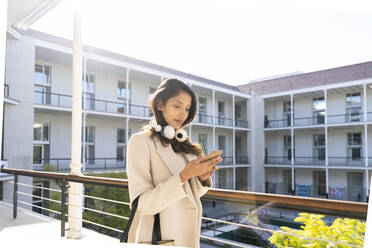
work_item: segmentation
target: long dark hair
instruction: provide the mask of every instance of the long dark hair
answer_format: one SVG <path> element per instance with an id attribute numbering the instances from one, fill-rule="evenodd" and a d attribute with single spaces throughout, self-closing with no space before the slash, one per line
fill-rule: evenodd
<path id="1" fill-rule="evenodd" d="M 158 109 L 159 104 L 166 104 L 169 99 L 177 95 L 182 92 L 189 94 L 192 98 L 191 105 L 187 119 L 184 122 L 180 127 L 186 127 L 192 122 L 195 117 L 197 109 L 197 99 L 196 95 L 193 91 L 188 85 L 177 79 L 171 78 L 172 79 L 167 79 L 162 82 L 150 98 L 149 101 L 149 106 L 154 116 L 157 123 L 163 127 L 169 124 L 165 120 L 162 114 Z M 148 125 L 143 128 L 150 130 L 151 138 L 155 138 L 159 139 L 164 146 L 171 144 L 174 151 L 178 153 L 179 152 L 189 153 L 197 155 L 201 155 L 203 151 L 202 150 L 200 145 L 192 143 L 189 138 L 182 142 L 178 142 L 174 137 L 172 140 L 168 139 L 161 135 L 161 132 L 156 132 L 152 127 Z"/>

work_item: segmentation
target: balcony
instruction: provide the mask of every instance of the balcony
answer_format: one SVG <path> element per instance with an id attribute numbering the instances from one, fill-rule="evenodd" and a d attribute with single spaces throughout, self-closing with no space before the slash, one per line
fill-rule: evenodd
<path id="1" fill-rule="evenodd" d="M 220 157 L 224 159 L 219 163 L 219 166 L 228 165 L 233 165 L 233 157 L 223 156 Z"/>
<path id="2" fill-rule="evenodd" d="M 365 223 L 368 205 L 366 203 L 312 198 L 308 197 L 291 196 L 216 189 L 211 189 L 202 198 L 203 210 L 201 230 L 201 247 L 219 247 L 223 246 L 244 247 L 267 247 L 272 245 L 268 239 L 272 236 L 282 233 L 290 237 L 295 236 L 301 240 L 320 241 L 312 236 L 308 236 L 304 233 L 290 233 L 279 229 L 279 227 L 286 226 L 296 230 L 301 229 L 301 223 L 293 220 L 302 213 L 324 214 L 323 220 L 327 229 L 334 230 L 330 226 L 338 218 L 351 218 L 360 223 Z M 13 212 L 13 216 L 20 224 L 26 235 L 22 239 L 12 238 L 12 244 L 17 245 L 28 237 L 37 232 L 44 235 L 30 237 L 27 241 L 34 240 L 39 244 L 47 238 L 49 247 L 52 241 L 48 241 L 52 237 L 54 242 L 64 239 L 67 216 L 65 207 L 61 207 L 57 210 L 53 210 L 55 215 L 60 216 L 60 225 L 26 225 L 27 219 L 23 214 L 24 210 L 17 205 L 27 205 L 27 203 L 18 199 L 16 195 L 24 195 L 23 189 L 28 184 L 18 183 L 18 176 L 35 177 L 40 177 L 52 180 L 62 180 L 61 190 L 57 190 L 62 196 L 61 200 L 57 200 L 55 204 L 62 206 L 69 205 L 67 183 L 72 182 L 84 183 L 84 185 L 101 186 L 118 189 L 124 191 L 120 194 L 107 194 L 105 198 L 89 195 L 89 190 L 85 190 L 85 199 L 94 199 L 90 201 L 84 201 L 83 211 L 95 213 L 102 219 L 120 219 L 125 222 L 126 217 L 108 212 L 114 210 L 121 204 L 128 210 L 128 202 L 121 199 L 128 199 L 127 192 L 128 181 L 123 179 L 116 179 L 81 176 L 72 176 L 67 174 L 29 171 L 16 169 L 2 169 L 2 173 L 10 173 L 14 175 L 14 188 L 13 211 L 8 207 L 6 211 L 1 211 L 4 221 L 5 230 L 9 233 L 3 238 L 20 236 L 23 232 L 13 228 L 7 228 L 15 221 L 10 219 Z M 118 229 L 118 222 L 113 226 L 109 226 L 88 220 L 88 215 L 83 215 L 82 221 L 84 225 L 97 231 L 109 230 L 105 233 L 114 238 L 119 238 L 123 228 Z M 341 238 L 334 240 L 324 236 L 320 240 L 325 248 L 326 244 L 345 245 L 341 240 L 346 240 Z M 94 244 L 105 245 L 111 245 L 109 238 L 96 235 Z M 76 242 L 82 247 L 92 234 L 89 230 L 84 229 L 84 233 L 89 235 L 79 240 L 70 243 Z M 335 231 L 342 235 L 350 235 L 342 229 Z M 104 205 L 96 206 L 97 202 L 107 202 L 108 206 Z M 107 197 L 120 197 L 120 199 L 112 199 Z M 361 243 L 353 247 L 362 247 Z M 46 213 L 51 210 L 45 208 Z M 62 236 L 57 238 L 58 232 Z M 37 217 L 42 215 L 32 214 Z M 29 228 L 34 228 L 31 233 Z M 48 233 L 46 238 L 44 232 Z M 95 226 L 100 228 L 91 228 Z M 44 190 L 52 190 L 48 188 Z"/>
<path id="3" fill-rule="evenodd" d="M 226 126 L 232 127 L 233 125 L 233 119 L 229 118 L 221 117 L 222 116 L 219 116 L 215 117 L 215 123 L 213 124 L 217 125 Z"/>
<path id="4" fill-rule="evenodd" d="M 196 123 L 200 123 L 204 124 L 213 125 L 213 117 L 212 115 L 200 114 L 200 113 L 195 116 L 195 121 Z"/>
<path id="5" fill-rule="evenodd" d="M 372 122 L 372 112 L 368 112 L 367 115 L 367 120 L 368 122 Z"/>
<path id="6" fill-rule="evenodd" d="M 269 165 L 291 165 L 291 159 L 286 156 L 266 156 L 264 162 L 264 164 Z"/>
<path id="7" fill-rule="evenodd" d="M 294 159 L 294 164 L 296 165 L 313 166 L 325 166 L 325 158 L 313 157 L 297 157 L 297 155 Z"/>
<path id="8" fill-rule="evenodd" d="M 115 158 L 86 158 L 85 169 L 87 171 L 111 170 L 115 170 L 115 171 L 119 170 L 124 171 L 126 167 L 126 158 L 119 159 Z M 48 159 L 39 159 L 35 161 L 33 167 L 35 171 L 54 171 L 58 172 L 69 171 L 71 162 L 70 158 L 52 158 Z"/>
<path id="9" fill-rule="evenodd" d="M 59 107 L 68 108 L 72 108 L 72 96 L 70 95 L 53 93 L 49 93 L 41 91 L 35 91 L 34 100 L 35 104 L 52 106 Z M 102 112 L 109 113 L 113 113 L 126 114 L 126 103 L 122 102 L 117 102 L 105 100 L 101 100 L 93 98 L 85 98 L 85 105 L 84 110 L 89 110 Z M 151 117 L 151 112 L 149 107 L 140 105 L 130 104 L 129 113 L 131 115 L 145 117 Z"/>
<path id="10" fill-rule="evenodd" d="M 331 166 L 338 166 L 345 167 L 343 166 L 354 167 L 365 167 L 365 161 L 364 157 L 328 157 L 328 165 Z"/>
<path id="11" fill-rule="evenodd" d="M 323 125 L 325 123 L 325 119 L 324 116 L 312 116 L 310 117 L 295 118 L 294 121 L 294 126 L 306 126 Z"/>
<path id="12" fill-rule="evenodd" d="M 235 119 L 235 127 L 248 128 L 249 128 L 249 124 L 248 121 L 245 120 Z"/>
<path id="13" fill-rule="evenodd" d="M 268 120 L 264 122 L 264 128 L 281 128 L 290 127 L 291 125 L 291 120 L 289 119 L 279 119 L 277 120 Z"/>
<path id="14" fill-rule="evenodd" d="M 249 158 L 246 156 L 238 156 L 236 157 L 235 158 L 235 163 L 238 164 L 249 164 Z"/>
<path id="15" fill-rule="evenodd" d="M 354 123 L 363 122 L 364 120 L 364 114 L 362 113 L 354 113 L 352 114 L 344 114 L 332 115 L 328 115 L 328 124 L 337 124 Z"/>

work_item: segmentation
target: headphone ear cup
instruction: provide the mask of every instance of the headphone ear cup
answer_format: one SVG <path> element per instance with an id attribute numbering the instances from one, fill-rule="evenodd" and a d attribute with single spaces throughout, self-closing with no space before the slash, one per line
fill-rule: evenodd
<path id="1" fill-rule="evenodd" d="M 169 125 L 167 125 L 164 129 L 162 135 L 163 133 L 163 136 L 171 140 L 172 139 L 173 139 L 175 135 L 175 131 L 173 127 Z"/>
<path id="2" fill-rule="evenodd" d="M 181 128 L 182 129 L 178 129 L 175 134 L 175 137 L 178 142 L 184 142 L 186 140 L 187 136 L 187 134 L 185 130 Z"/>

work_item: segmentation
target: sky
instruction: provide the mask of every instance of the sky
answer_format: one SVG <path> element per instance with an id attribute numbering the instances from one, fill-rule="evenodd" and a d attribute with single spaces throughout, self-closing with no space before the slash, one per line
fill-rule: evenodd
<path id="1" fill-rule="evenodd" d="M 83 18 L 83 43 L 203 77 L 232 85 L 241 85 L 259 79 L 296 72 L 309 72 L 364 62 L 372 60 L 372 1 L 293 0 L 124 0 L 82 0 L 81 14 Z M 30 28 L 69 39 L 73 39 L 73 14 L 74 4 L 73 0 L 63 0 L 60 4 L 32 25 Z"/>

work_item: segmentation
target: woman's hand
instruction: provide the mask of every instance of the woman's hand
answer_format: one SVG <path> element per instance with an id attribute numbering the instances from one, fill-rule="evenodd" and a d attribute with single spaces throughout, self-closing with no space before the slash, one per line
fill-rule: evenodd
<path id="1" fill-rule="evenodd" d="M 215 158 L 202 162 L 200 161 L 205 157 L 203 154 L 202 156 L 189 162 L 185 167 L 183 171 L 180 174 L 181 181 L 182 183 L 186 181 L 190 178 L 194 176 L 197 176 L 203 181 L 209 178 L 214 170 L 218 169 L 219 168 L 214 165 L 222 161 L 222 160 L 223 159 L 218 156 Z"/>

